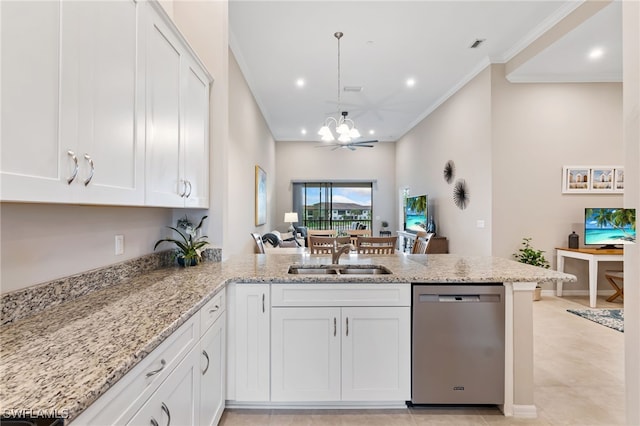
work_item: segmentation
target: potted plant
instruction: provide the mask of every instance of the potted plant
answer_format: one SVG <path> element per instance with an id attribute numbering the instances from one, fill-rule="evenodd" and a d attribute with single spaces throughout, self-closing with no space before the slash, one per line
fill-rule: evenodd
<path id="1" fill-rule="evenodd" d="M 166 226 L 170 229 L 178 233 L 180 237 L 179 239 L 169 238 L 165 238 L 157 241 L 154 247 L 154 251 L 162 242 L 169 242 L 176 245 L 175 254 L 179 265 L 184 266 L 195 266 L 202 260 L 201 253 L 205 246 L 210 243 L 206 240 L 207 236 L 196 237 L 198 230 L 202 227 L 204 220 L 209 216 L 204 216 L 196 227 L 188 220 L 186 216 L 178 221 L 177 227 Z"/>
<path id="2" fill-rule="evenodd" d="M 513 255 L 515 259 L 522 263 L 549 269 L 550 265 L 544 255 L 544 251 L 533 248 L 530 243 L 532 239 L 531 237 L 524 237 L 522 243 L 522 247 L 515 253 Z M 541 300 L 541 287 L 537 285 L 533 295 L 534 300 Z"/>

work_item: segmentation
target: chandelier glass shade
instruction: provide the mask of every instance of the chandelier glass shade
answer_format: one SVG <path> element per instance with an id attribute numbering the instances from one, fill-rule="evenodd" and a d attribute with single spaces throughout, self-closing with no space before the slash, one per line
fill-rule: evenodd
<path id="1" fill-rule="evenodd" d="M 333 141 L 337 139 L 340 142 L 347 143 L 353 140 L 361 137 L 361 135 L 357 129 L 353 120 L 347 118 L 348 112 L 346 111 L 341 111 L 341 101 L 340 66 L 340 40 L 343 36 L 343 32 L 336 32 L 334 35 L 338 42 L 338 85 L 337 89 L 338 101 L 338 110 L 340 113 L 340 118 L 328 117 L 318 132 L 322 141 L 329 142 Z"/>

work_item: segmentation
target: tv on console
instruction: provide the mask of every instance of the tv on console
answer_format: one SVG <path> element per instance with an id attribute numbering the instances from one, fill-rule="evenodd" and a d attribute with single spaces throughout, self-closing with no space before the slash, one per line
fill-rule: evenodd
<path id="1" fill-rule="evenodd" d="M 585 208 L 584 233 L 584 241 L 585 245 L 597 245 L 601 248 L 615 248 L 617 245 L 635 243 L 636 239 L 636 209 L 608 208 Z"/>
<path id="2" fill-rule="evenodd" d="M 427 226 L 427 195 L 419 195 L 406 198 L 405 206 L 404 231 L 415 233 L 419 231 L 425 231 Z"/>

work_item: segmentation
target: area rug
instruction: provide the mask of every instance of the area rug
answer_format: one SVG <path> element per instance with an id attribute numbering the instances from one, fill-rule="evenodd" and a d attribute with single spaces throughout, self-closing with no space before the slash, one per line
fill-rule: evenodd
<path id="1" fill-rule="evenodd" d="M 624 311 L 621 309 L 567 309 L 568 312 L 582 317 L 597 323 L 621 332 L 624 332 Z"/>

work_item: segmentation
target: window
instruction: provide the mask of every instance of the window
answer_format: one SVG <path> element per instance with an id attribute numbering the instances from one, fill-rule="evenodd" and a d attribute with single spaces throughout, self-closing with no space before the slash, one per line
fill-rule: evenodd
<path id="1" fill-rule="evenodd" d="M 302 224 L 309 229 L 334 229 L 343 233 L 352 229 L 372 229 L 372 202 L 373 186 L 372 182 L 293 182 L 293 210 L 297 212 Z"/>

